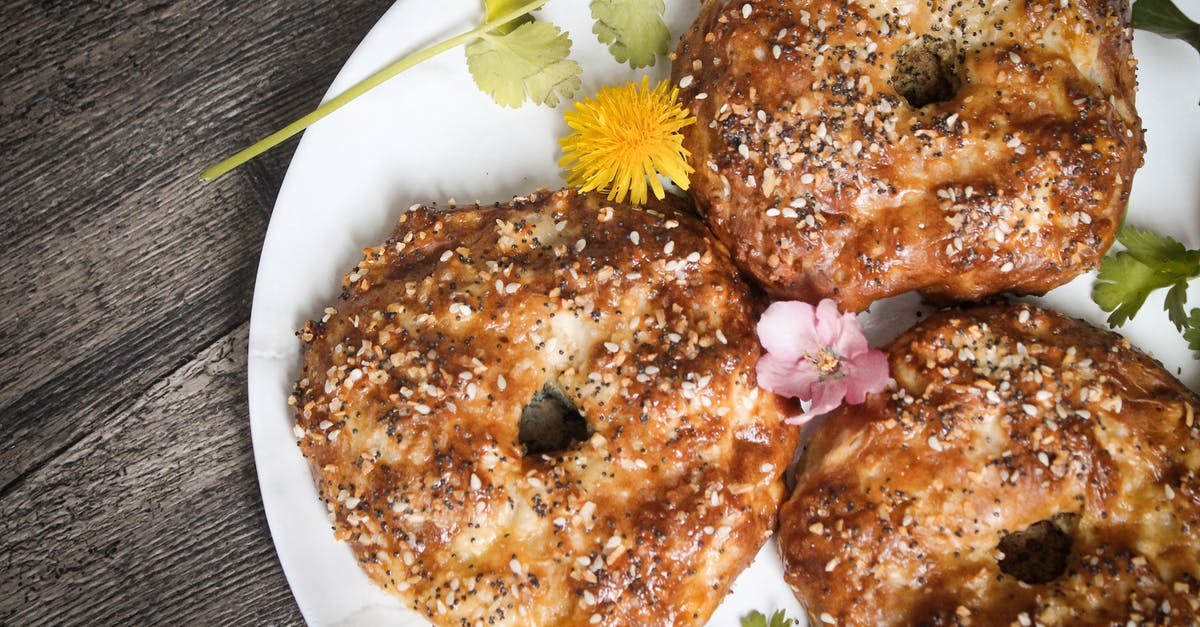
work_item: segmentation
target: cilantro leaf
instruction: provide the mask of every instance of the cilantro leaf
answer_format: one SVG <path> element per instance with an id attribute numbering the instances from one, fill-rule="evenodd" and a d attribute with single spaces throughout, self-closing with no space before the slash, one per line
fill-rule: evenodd
<path id="1" fill-rule="evenodd" d="M 1185 309 L 1187 297 L 1187 281 L 1178 281 L 1168 292 L 1164 301 L 1164 308 L 1167 312 L 1170 320 L 1180 332 L 1184 332 L 1188 325 L 1187 315 Z"/>
<path id="2" fill-rule="evenodd" d="M 741 627 L 767 627 L 766 617 L 760 611 L 752 611 L 741 620 Z"/>
<path id="3" fill-rule="evenodd" d="M 507 34 L 485 33 L 466 47 L 468 67 L 478 87 L 502 106 L 516 108 L 528 101 L 553 107 L 562 99 L 570 99 L 581 84 L 579 76 L 583 70 L 578 63 L 568 58 L 571 46 L 570 38 L 557 27 L 549 23 L 527 22 Z"/>
<path id="4" fill-rule="evenodd" d="M 666 55 L 670 34 L 663 18 L 665 8 L 663 0 L 591 0 L 590 7 L 594 22 L 593 31 L 601 43 L 608 45 L 611 53 L 618 62 L 628 62 L 632 69 L 654 65 L 656 55 Z"/>
<path id="5" fill-rule="evenodd" d="M 489 22 L 510 11 L 519 10 L 522 6 L 524 0 L 484 0 L 485 12 L 485 20 Z M 534 17 L 527 13 L 516 20 L 501 25 L 493 31 L 502 35 L 507 34 L 514 30 L 522 24 L 533 21 Z"/>
<path id="6" fill-rule="evenodd" d="M 1200 25 L 1190 19 L 1170 0 L 1137 0 L 1132 9 L 1132 23 L 1135 28 L 1155 33 L 1164 37 L 1183 40 L 1200 52 Z"/>
<path id="7" fill-rule="evenodd" d="M 761 612 L 753 611 L 741 620 L 741 627 L 791 627 L 796 623 L 793 619 L 786 617 L 786 614 L 782 609 L 773 613 L 769 620 Z"/>
<path id="8" fill-rule="evenodd" d="M 1124 225 L 1118 233 L 1118 241 L 1126 247 L 1128 252 L 1144 264 L 1160 272 L 1176 274 L 1184 278 L 1200 274 L 1200 250 L 1188 251 L 1183 244 L 1168 236 L 1160 235 L 1152 231 Z"/>
<path id="9" fill-rule="evenodd" d="M 1189 348 L 1194 351 L 1200 351 L 1200 308 L 1192 308 L 1188 321 L 1189 329 L 1183 333 L 1184 339 L 1188 341 Z"/>
<path id="10" fill-rule="evenodd" d="M 1158 289 L 1172 287 L 1166 298 L 1165 307 L 1172 322 L 1182 331 L 1187 281 L 1200 275 L 1200 250 L 1189 250 L 1172 238 L 1134 227 L 1125 226 L 1118 232 L 1118 239 L 1128 250 L 1104 257 L 1093 293 L 1093 299 L 1102 310 L 1111 312 L 1107 323 L 1113 327 L 1120 327 L 1137 313 L 1150 293 Z"/>
<path id="11" fill-rule="evenodd" d="M 1121 327 L 1137 313 L 1151 292 L 1157 289 L 1171 285 L 1173 281 L 1165 280 L 1152 268 L 1142 263 L 1130 253 L 1122 251 L 1104 258 L 1093 292 L 1093 299 L 1102 310 L 1111 313 L 1107 320 L 1110 327 Z"/>

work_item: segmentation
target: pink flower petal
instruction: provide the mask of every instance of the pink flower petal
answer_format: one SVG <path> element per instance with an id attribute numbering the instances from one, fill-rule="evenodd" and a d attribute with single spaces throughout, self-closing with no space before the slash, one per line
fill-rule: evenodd
<path id="1" fill-rule="evenodd" d="M 827 413 L 841 405 L 847 390 L 847 384 L 845 379 L 838 379 L 825 381 L 813 386 L 812 392 L 813 396 L 811 405 L 806 413 L 816 416 Z"/>
<path id="2" fill-rule="evenodd" d="M 842 315 L 838 310 L 836 303 L 831 299 L 823 299 L 817 304 L 815 315 L 815 333 L 816 341 L 823 347 L 832 347 L 842 333 L 843 321 Z"/>
<path id="3" fill-rule="evenodd" d="M 868 394 L 879 392 L 886 386 L 889 378 L 887 357 L 883 352 L 876 350 L 868 350 L 842 363 L 846 375 L 844 380 L 847 384 L 846 395 L 846 401 L 852 404 L 858 404 L 863 402 Z"/>
<path id="4" fill-rule="evenodd" d="M 842 314 L 842 321 L 840 332 L 831 345 L 836 354 L 844 358 L 852 358 L 868 350 L 869 346 L 856 315 L 852 313 Z"/>
<path id="5" fill-rule="evenodd" d="M 789 417 L 784 419 L 784 423 L 789 425 L 800 426 L 804 425 L 812 419 L 816 417 L 815 415 L 808 413 L 804 413 L 799 415 Z"/>
<path id="6" fill-rule="evenodd" d="M 815 367 L 807 360 L 798 361 L 781 359 L 773 353 L 768 353 L 759 359 L 756 368 L 758 385 L 767 390 L 786 397 L 795 397 L 805 400 L 810 400 L 813 385 L 817 383 L 819 378 Z"/>
<path id="7" fill-rule="evenodd" d="M 870 349 L 855 314 L 839 312 L 836 303 L 830 299 L 824 299 L 815 307 L 801 302 L 785 301 L 772 304 L 764 313 L 757 326 L 760 342 L 768 351 L 759 361 L 756 368 L 759 385 L 769 391 L 808 402 L 808 409 L 801 415 L 785 419 L 787 424 L 803 424 L 814 416 L 827 413 L 845 402 L 856 404 L 863 402 L 868 394 L 880 391 L 886 386 L 889 377 L 887 357 L 882 352 Z M 813 359 L 825 350 L 831 350 L 839 361 L 840 370 L 821 373 Z"/>
<path id="8" fill-rule="evenodd" d="M 771 304 L 761 317 L 757 326 L 759 340 L 769 353 L 784 361 L 796 361 L 805 355 L 815 351 L 818 346 L 814 328 L 815 320 L 814 308 L 809 304 L 797 301 L 780 301 Z"/>

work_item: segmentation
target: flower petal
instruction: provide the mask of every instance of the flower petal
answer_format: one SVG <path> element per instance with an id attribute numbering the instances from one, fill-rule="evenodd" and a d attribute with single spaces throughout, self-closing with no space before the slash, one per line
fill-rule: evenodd
<path id="1" fill-rule="evenodd" d="M 783 422 L 789 425 L 800 426 L 805 424 L 817 416 L 813 414 L 807 413 L 803 413 L 798 415 L 785 418 Z"/>
<path id="2" fill-rule="evenodd" d="M 844 379 L 846 386 L 846 401 L 851 404 L 858 404 L 863 402 L 868 394 L 879 392 L 886 386 L 889 378 L 887 355 L 878 350 L 869 350 L 843 362 L 843 367 L 846 375 Z"/>
<path id="3" fill-rule="evenodd" d="M 759 340 L 767 351 L 780 359 L 787 361 L 795 361 L 819 348 L 815 333 L 815 318 L 814 309 L 811 305 L 798 301 L 778 301 L 770 305 L 762 315 L 757 326 Z"/>
<path id="4" fill-rule="evenodd" d="M 842 317 L 839 333 L 832 345 L 834 352 L 843 359 L 852 358 L 868 350 L 869 345 L 863 333 L 857 315 L 852 313 L 844 313 Z"/>
<path id="5" fill-rule="evenodd" d="M 834 380 L 827 380 L 812 387 L 812 404 L 806 413 L 813 415 L 820 415 L 828 412 L 841 405 L 846 394 L 847 384 L 845 379 L 838 379 Z"/>
<path id="6" fill-rule="evenodd" d="M 817 371 L 808 360 L 797 361 L 781 359 L 773 353 L 768 353 L 759 359 L 756 368 L 758 386 L 782 396 L 799 398 L 803 400 L 810 400 L 813 386 L 818 382 L 819 378 Z"/>
<path id="7" fill-rule="evenodd" d="M 843 320 L 835 302 L 831 299 L 823 299 L 818 304 L 815 311 L 815 336 L 818 343 L 825 348 L 833 346 L 842 332 Z"/>

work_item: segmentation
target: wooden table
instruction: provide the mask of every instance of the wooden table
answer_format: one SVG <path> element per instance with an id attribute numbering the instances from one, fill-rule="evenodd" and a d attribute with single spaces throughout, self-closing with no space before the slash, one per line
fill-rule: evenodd
<path id="1" fill-rule="evenodd" d="M 301 623 L 271 543 L 255 479 L 246 402 L 246 339 L 255 272 L 267 223 L 295 140 L 212 184 L 200 183 L 197 173 L 210 164 L 313 108 L 352 49 L 389 5 L 389 0 L 297 1 L 174 0 L 129 2 L 9 0 L 0 10 L 0 273 L 0 625 Z"/>

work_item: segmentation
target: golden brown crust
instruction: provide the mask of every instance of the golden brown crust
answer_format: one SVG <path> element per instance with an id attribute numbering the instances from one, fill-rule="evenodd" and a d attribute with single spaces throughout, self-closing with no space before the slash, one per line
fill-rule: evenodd
<path id="1" fill-rule="evenodd" d="M 389 242 L 372 250 L 346 279 L 340 303 L 301 333 L 307 345 L 295 399 L 301 448 L 310 461 L 339 538 L 348 540 L 369 576 L 439 625 L 682 625 L 703 623 L 772 531 L 783 489 L 781 477 L 798 440 L 776 398 L 756 389 L 753 368 L 760 353 L 752 325 L 760 306 L 734 271 L 727 252 L 693 215 L 666 207 L 638 209 L 566 191 L 515 200 L 513 204 L 445 211 L 425 207 L 404 214 Z M 586 418 L 591 435 L 560 452 L 532 456 L 521 444 L 518 425 L 524 408 L 548 383 L 564 393 Z"/>
<path id="2" fill-rule="evenodd" d="M 894 625 L 999 625 L 1194 624 L 1200 604 L 1200 399 L 1118 335 L 1032 306 L 993 306 L 939 313 L 893 342 L 889 357 L 896 388 L 870 397 L 864 406 L 841 408 L 815 431 L 796 490 L 780 513 L 780 543 L 788 581 L 817 624 Z M 1043 534 L 1022 548 L 1022 536 Z"/>
<path id="3" fill-rule="evenodd" d="M 811 301 L 831 296 L 846 310 L 863 310 L 874 300 L 913 289 L 952 299 L 973 299 L 1001 291 L 1042 293 L 1095 266 L 1112 242 L 1144 149 L 1140 121 L 1133 106 L 1135 81 L 1127 3 L 1120 0 L 991 0 L 976 2 L 908 0 L 762 0 L 727 2 L 707 0 L 695 25 L 683 37 L 674 57 L 673 77 L 697 123 L 685 129 L 685 145 L 696 157 L 691 192 L 716 235 L 730 247 L 737 263 L 774 296 Z M 902 78 L 921 68 L 945 68 L 951 99 L 918 107 L 909 103 Z"/>

